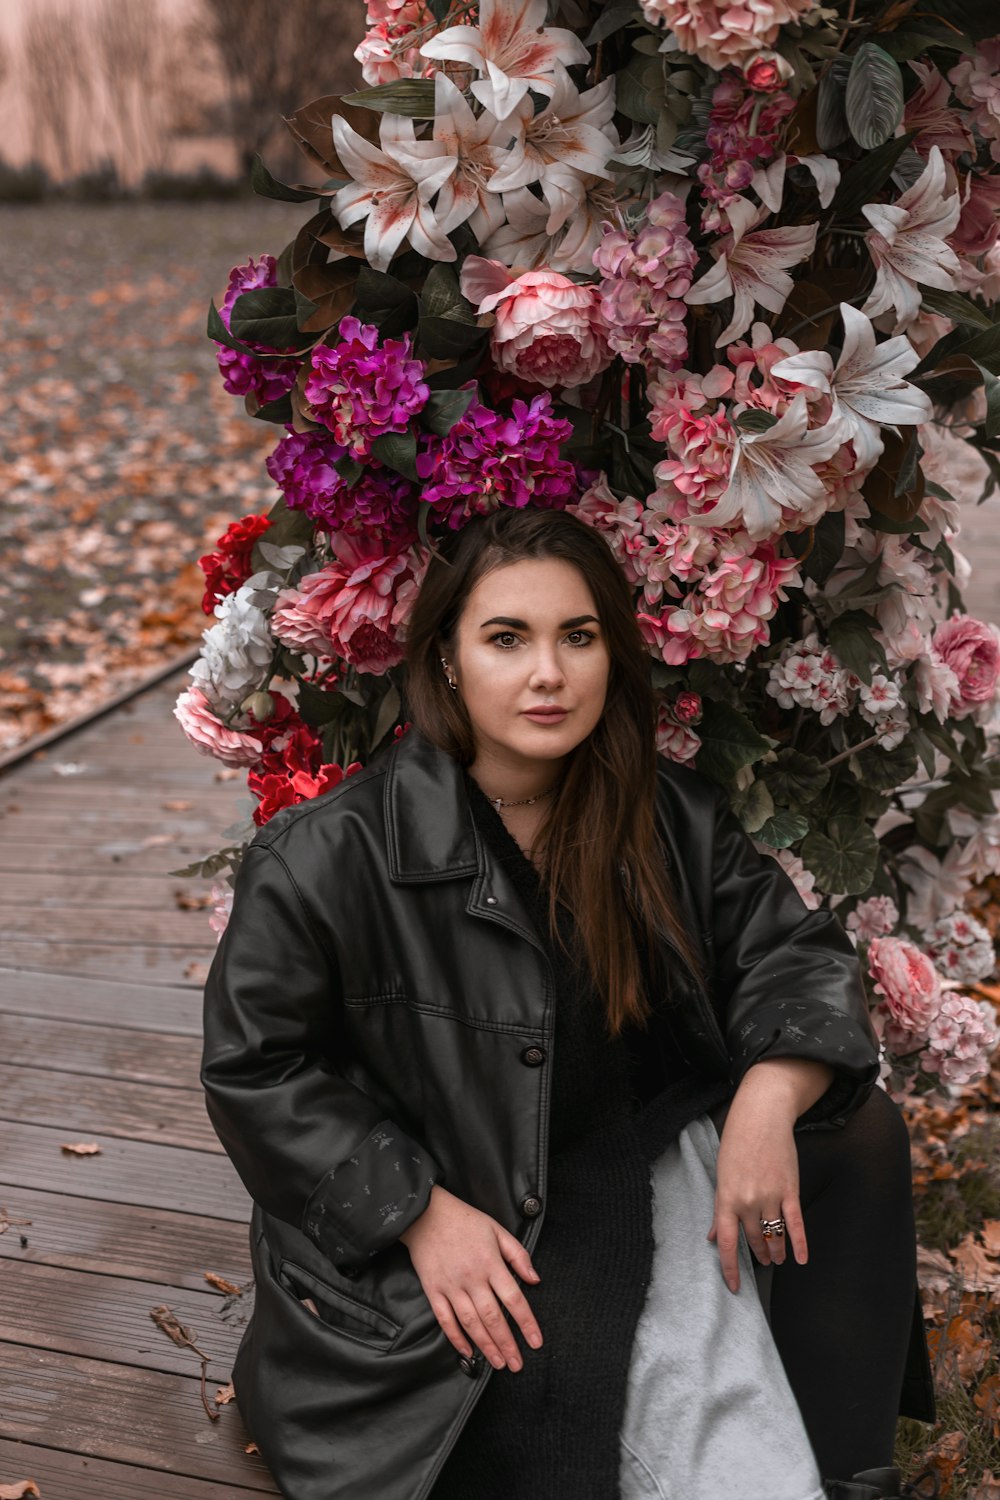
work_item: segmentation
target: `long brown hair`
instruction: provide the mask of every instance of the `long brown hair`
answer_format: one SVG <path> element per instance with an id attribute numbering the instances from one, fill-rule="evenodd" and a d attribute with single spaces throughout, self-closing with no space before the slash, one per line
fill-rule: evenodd
<path id="1" fill-rule="evenodd" d="M 472 724 L 460 697 L 449 690 L 440 657 L 450 657 L 463 607 L 474 586 L 491 570 L 523 559 L 558 558 L 575 565 L 590 588 L 611 659 L 604 713 L 592 732 L 569 755 L 555 797 L 549 802 L 536 838 L 541 878 L 548 884 L 550 934 L 565 950 L 556 921 L 559 901 L 573 911 L 596 989 L 605 999 L 608 1035 L 617 1035 L 627 1021 L 644 1025 L 650 1012 L 629 913 L 644 936 L 649 967 L 655 983 L 669 987 L 668 975 L 658 973 L 656 933 L 663 929 L 697 975 L 699 966 L 655 833 L 655 707 L 648 651 L 636 621 L 630 586 L 602 535 L 568 511 L 529 508 L 502 508 L 471 521 L 438 543 L 407 621 L 405 715 L 427 738 L 468 767 L 476 756 Z"/>

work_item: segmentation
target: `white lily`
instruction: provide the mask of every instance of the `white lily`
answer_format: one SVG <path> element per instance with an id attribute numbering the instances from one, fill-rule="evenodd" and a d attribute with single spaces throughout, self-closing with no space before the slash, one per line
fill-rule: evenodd
<path id="1" fill-rule="evenodd" d="M 563 65 L 557 62 L 554 69 L 554 89 L 549 105 L 536 116 L 529 98 L 521 101 L 515 112 L 523 127 L 523 153 L 514 156 L 490 179 L 490 192 L 506 192 L 538 182 L 550 211 L 545 232 L 554 235 L 574 212 L 583 195 L 584 177 L 612 177 L 607 162 L 618 145 L 618 135 L 611 123 L 615 108 L 614 78 L 609 78 L 581 95 Z"/>
<path id="2" fill-rule="evenodd" d="M 415 141 L 412 120 L 383 113 L 380 124 L 381 149 L 364 139 L 340 115 L 333 115 L 332 128 L 337 155 L 354 180 L 331 196 L 331 208 L 343 229 L 367 217 L 364 240 L 365 256 L 374 269 L 385 271 L 406 235 L 414 249 L 431 260 L 454 261 L 457 254 L 429 201 L 455 171 L 457 163 L 441 141 Z"/>
<path id="3" fill-rule="evenodd" d="M 479 26 L 461 25 L 448 28 L 422 45 L 419 53 L 428 59 L 463 63 L 475 67 L 483 76 L 471 85 L 471 92 L 498 119 L 507 119 L 530 89 L 551 98 L 555 88 L 553 73 L 558 62 L 570 65 L 589 61 L 589 51 L 571 30 L 544 26 L 547 0 L 480 0 Z"/>
<path id="4" fill-rule="evenodd" d="M 435 114 L 433 137 L 455 161 L 455 170 L 441 188 L 437 199 L 436 214 L 443 232 L 447 234 L 467 220 L 480 244 L 505 223 L 505 212 L 500 198 L 488 189 L 498 168 L 516 169 L 523 159 L 523 143 L 516 141 L 511 150 L 512 125 L 498 121 L 487 109 L 476 117 L 462 93 L 442 70 L 435 74 Z"/>
<path id="5" fill-rule="evenodd" d="M 547 231 L 550 208 L 527 187 L 502 195 L 507 222 L 481 248 L 482 255 L 522 269 L 535 269 L 542 265 L 565 274 L 576 272 L 593 273 L 593 252 L 601 242 L 603 222 L 615 218 L 616 208 L 613 185 L 599 176 L 583 180 L 583 195 L 570 219 L 553 235 Z"/>
<path id="6" fill-rule="evenodd" d="M 825 209 L 830 206 L 840 181 L 841 173 L 839 164 L 833 159 L 823 154 L 814 154 L 803 156 L 781 154 L 765 167 L 758 168 L 755 172 L 750 185 L 762 202 L 774 213 L 779 213 L 782 205 L 786 172 L 789 166 L 802 165 L 811 173 L 816 185 L 820 206 Z"/>
<path id="7" fill-rule="evenodd" d="M 921 298 L 917 282 L 942 290 L 953 290 L 961 267 L 958 257 L 945 240 L 957 227 L 962 209 L 958 190 L 946 194 L 946 165 L 937 145 L 930 149 L 927 166 L 913 185 L 893 204 L 868 204 L 861 210 L 872 226 L 865 239 L 877 271 L 875 286 L 861 310 L 873 318 L 894 307 L 896 315 L 895 335 L 908 326 L 919 314 Z"/>
<path id="8" fill-rule="evenodd" d="M 839 304 L 844 328 L 844 344 L 835 369 L 827 351 L 804 351 L 773 364 L 772 375 L 817 389 L 833 398 L 833 414 L 842 424 L 844 438 L 852 441 L 860 469 L 872 468 L 885 447 L 878 430 L 884 425 L 911 425 L 930 421 L 933 406 L 927 394 L 903 379 L 919 362 L 919 356 L 904 334 L 878 343 L 869 317 L 846 302 Z"/>
<path id="9" fill-rule="evenodd" d="M 728 344 L 741 336 L 752 323 L 755 301 L 776 315 L 780 313 L 794 284 L 786 269 L 811 256 L 815 246 L 818 224 L 787 226 L 746 232 L 747 226 L 759 217 L 746 200 L 737 200 L 727 211 L 733 230 L 719 242 L 716 262 L 690 289 L 684 299 L 690 305 L 713 303 L 732 296 L 734 304 L 732 320 L 716 341 L 716 347 Z"/>
<path id="10" fill-rule="evenodd" d="M 778 421 L 765 431 L 749 433 L 734 427 L 734 449 L 727 488 L 712 509 L 689 517 L 687 524 L 725 527 L 735 522 L 743 526 L 754 541 L 764 540 L 781 530 L 786 510 L 808 515 L 823 503 L 827 489 L 813 466 L 830 458 L 842 443 L 840 423 L 832 419 L 820 428 L 808 430 L 808 410 L 804 394 L 798 393 Z"/>

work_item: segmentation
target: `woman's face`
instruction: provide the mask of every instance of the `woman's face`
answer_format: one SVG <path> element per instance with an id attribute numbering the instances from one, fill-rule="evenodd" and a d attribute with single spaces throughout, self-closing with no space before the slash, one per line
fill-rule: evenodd
<path id="1" fill-rule="evenodd" d="M 543 771 L 549 781 L 553 767 L 592 732 L 603 712 L 610 671 L 610 657 L 593 596 L 580 570 L 561 558 L 524 559 L 497 567 L 480 579 L 468 597 L 460 617 L 449 661 L 475 734 L 477 770 L 512 774 L 523 782 Z M 541 706 L 566 710 L 561 717 L 531 718 L 526 712 Z M 499 794 L 504 795 L 505 781 L 494 778 Z"/>

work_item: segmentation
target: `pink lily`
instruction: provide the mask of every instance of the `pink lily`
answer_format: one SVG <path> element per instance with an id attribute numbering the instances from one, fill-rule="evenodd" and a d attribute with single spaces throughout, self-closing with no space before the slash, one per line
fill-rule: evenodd
<path id="1" fill-rule="evenodd" d="M 713 303 L 731 296 L 734 303 L 732 320 L 716 341 L 716 347 L 728 344 L 741 336 L 751 324 L 755 301 L 775 314 L 780 313 L 794 284 L 786 269 L 808 258 L 815 248 L 818 224 L 783 226 L 746 233 L 746 227 L 760 218 L 744 199 L 745 209 L 740 211 L 740 199 L 727 210 L 733 229 L 719 243 L 716 262 L 690 289 L 684 299 L 689 305 Z"/>
<path id="2" fill-rule="evenodd" d="M 385 272 L 405 236 L 419 253 L 433 260 L 454 261 L 457 254 L 429 201 L 455 172 L 456 160 L 440 141 L 415 141 L 412 120 L 383 113 L 380 124 L 381 149 L 365 140 L 340 115 L 333 115 L 332 128 L 337 155 L 354 180 L 331 196 L 331 208 L 343 229 L 366 217 L 364 248 L 371 267 Z"/>
<path id="3" fill-rule="evenodd" d="M 453 61 L 474 66 L 483 76 L 471 85 L 471 93 L 500 121 L 508 118 L 530 89 L 551 98 L 556 86 L 552 77 L 557 61 L 570 65 L 589 61 L 589 53 L 580 38 L 567 29 L 544 26 L 547 0 L 480 0 L 479 26 L 461 25 L 448 28 L 422 45 L 421 55 L 432 60 Z"/>
<path id="4" fill-rule="evenodd" d="M 960 261 L 945 239 L 956 230 L 962 209 L 958 190 L 947 193 L 947 169 L 938 145 L 933 145 L 922 175 L 892 204 L 868 204 L 861 210 L 872 226 L 865 239 L 877 271 L 875 286 L 861 310 L 873 318 L 894 307 L 896 314 L 896 335 L 913 322 L 920 310 L 921 298 L 917 283 L 946 291 L 954 288 L 961 269 Z"/>

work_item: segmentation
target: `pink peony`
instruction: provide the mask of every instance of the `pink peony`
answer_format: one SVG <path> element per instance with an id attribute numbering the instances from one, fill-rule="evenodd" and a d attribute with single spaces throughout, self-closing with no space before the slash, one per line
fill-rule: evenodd
<path id="1" fill-rule="evenodd" d="M 991 155 L 995 161 L 1000 161 L 1000 36 L 979 43 L 972 57 L 964 57 L 948 74 L 959 100 L 971 110 L 971 123 L 983 138 L 990 142 Z"/>
<path id="2" fill-rule="evenodd" d="M 739 65 L 746 59 L 773 45 L 781 27 L 801 19 L 816 9 L 815 0 L 754 0 L 749 4 L 727 4 L 720 0 L 641 0 L 643 12 L 651 25 L 663 22 L 680 49 L 696 56 L 719 73 L 730 64 Z"/>
<path id="3" fill-rule="evenodd" d="M 722 540 L 715 564 L 707 570 L 693 593 L 687 596 L 684 610 L 677 612 L 673 628 L 683 626 L 701 648 L 698 654 L 725 663 L 745 660 L 756 646 L 767 644 L 770 637 L 769 622 L 777 611 L 778 601 L 788 598 L 785 589 L 800 582 L 796 558 L 778 558 L 770 544 L 754 546 L 742 532 Z"/>
<path id="4" fill-rule="evenodd" d="M 868 971 L 875 983 L 875 992 L 882 997 L 889 1018 L 896 1028 L 915 1037 L 924 1036 L 939 1008 L 941 997 L 941 980 L 929 957 L 908 940 L 889 936 L 872 938 L 868 951 Z"/>
<path id="5" fill-rule="evenodd" d="M 495 313 L 497 318 L 491 334 L 491 350 L 497 368 L 515 377 L 546 387 L 583 385 L 608 366 L 613 356 L 608 344 L 608 331 L 601 314 L 599 290 L 592 284 L 580 284 L 559 273 L 546 268 L 528 271 L 514 279 L 501 263 L 470 255 L 462 268 L 462 290 L 478 304 L 478 314 Z"/>
<path id="6" fill-rule="evenodd" d="M 728 486 L 733 457 L 734 431 L 718 399 L 733 387 L 733 373 L 719 365 L 703 377 L 683 371 L 675 375 L 663 374 L 649 385 L 652 437 L 665 445 L 668 455 L 654 470 L 658 485 L 654 506 L 679 523 L 714 506 Z"/>
<path id="7" fill-rule="evenodd" d="M 328 566 L 301 579 L 298 587 L 280 592 L 270 624 L 276 637 L 293 649 L 323 656 L 337 655 L 364 672 L 380 674 L 402 661 L 403 643 L 399 628 L 406 612 L 403 586 L 426 567 L 412 549 L 385 555 L 380 538 L 341 532 L 335 534 L 336 560 Z"/>
<path id="8" fill-rule="evenodd" d="M 212 712 L 205 694 L 195 685 L 178 696 L 173 712 L 187 738 L 200 753 L 209 755 L 229 766 L 238 767 L 252 766 L 259 761 L 264 749 L 262 741 L 253 735 L 228 728 Z"/>
<path id="9" fill-rule="evenodd" d="M 989 1073 L 991 1060 L 1000 1040 L 994 1011 L 988 1002 L 975 1002 L 969 996 L 951 994 L 945 998 L 928 1029 L 927 1047 L 920 1060 L 924 1071 L 937 1076 L 944 1085 L 964 1087 Z"/>
<path id="10" fill-rule="evenodd" d="M 933 634 L 933 646 L 938 655 L 955 674 L 959 686 L 951 702 L 951 713 L 961 719 L 975 713 L 995 698 L 1000 677 L 1000 634 L 995 626 L 988 625 L 969 616 L 954 614 L 951 618 L 940 623 Z"/>
<path id="11" fill-rule="evenodd" d="M 567 505 L 565 509 L 593 527 L 603 535 L 630 582 L 635 585 L 643 581 L 637 559 L 647 543 L 643 530 L 643 504 L 630 497 L 619 501 L 609 488 L 606 477 L 603 472 L 581 497 L 578 503 Z"/>

